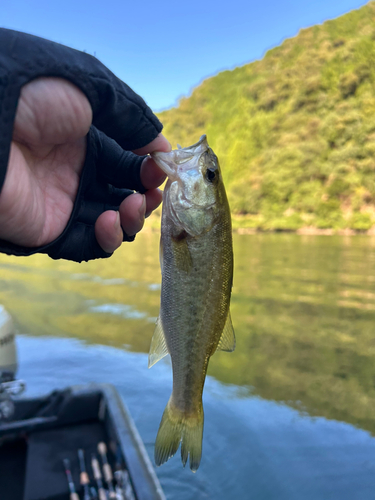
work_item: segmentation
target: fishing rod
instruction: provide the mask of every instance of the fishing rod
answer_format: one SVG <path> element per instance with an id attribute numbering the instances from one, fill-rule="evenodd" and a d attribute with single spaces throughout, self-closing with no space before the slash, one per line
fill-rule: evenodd
<path id="1" fill-rule="evenodd" d="M 90 483 L 89 477 L 86 470 L 84 451 L 83 449 L 78 449 L 78 455 L 80 466 L 80 484 L 83 486 L 84 492 L 83 500 L 90 500 L 92 499 L 92 495 L 90 493 L 89 483 Z"/>
<path id="2" fill-rule="evenodd" d="M 117 499 L 118 497 L 116 494 L 113 484 L 113 477 L 112 470 L 107 458 L 107 448 L 105 442 L 99 442 L 98 445 L 98 452 L 102 459 L 103 466 L 102 464 L 104 478 L 108 487 L 109 493 L 109 499 Z"/>
<path id="3" fill-rule="evenodd" d="M 69 459 L 63 459 L 63 461 L 64 465 L 70 492 L 70 500 L 79 500 L 79 496 L 76 492 L 74 483 L 70 469 L 70 463 Z"/>
<path id="4" fill-rule="evenodd" d="M 135 500 L 135 499 L 128 472 L 121 467 L 121 461 L 119 456 L 116 457 L 116 468 L 118 469 L 114 474 L 107 458 L 107 446 L 103 441 L 98 444 L 98 452 L 102 459 L 103 465 L 103 474 L 109 490 L 109 498 L 117 500 Z"/>
<path id="5" fill-rule="evenodd" d="M 107 496 L 105 490 L 103 486 L 102 477 L 100 469 L 99 462 L 94 453 L 91 456 L 91 463 L 94 477 L 96 481 L 98 489 L 98 494 L 99 500 L 107 500 Z"/>

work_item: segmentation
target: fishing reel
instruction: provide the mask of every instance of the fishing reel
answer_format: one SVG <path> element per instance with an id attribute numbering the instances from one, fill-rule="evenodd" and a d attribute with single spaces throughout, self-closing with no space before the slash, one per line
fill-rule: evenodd
<path id="1" fill-rule="evenodd" d="M 16 346 L 15 343 L 15 328 L 11 317 L 2 305 L 0 305 L 0 422 L 11 419 L 14 413 L 14 405 L 13 398 L 19 395 L 24 391 L 26 386 L 24 382 L 15 378 L 18 367 Z"/>

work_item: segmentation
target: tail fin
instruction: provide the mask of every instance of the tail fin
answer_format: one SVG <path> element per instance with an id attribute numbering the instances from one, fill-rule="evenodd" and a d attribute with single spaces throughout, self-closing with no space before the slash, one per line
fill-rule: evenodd
<path id="1" fill-rule="evenodd" d="M 157 466 L 161 465 L 171 458 L 176 452 L 181 441 L 181 457 L 184 467 L 187 462 L 190 453 L 190 469 L 194 472 L 196 472 L 200 464 L 202 449 L 203 425 L 203 408 L 201 404 L 200 411 L 195 415 L 187 415 L 176 407 L 173 403 L 171 397 L 164 411 L 157 436 L 155 446 L 155 462 Z"/>

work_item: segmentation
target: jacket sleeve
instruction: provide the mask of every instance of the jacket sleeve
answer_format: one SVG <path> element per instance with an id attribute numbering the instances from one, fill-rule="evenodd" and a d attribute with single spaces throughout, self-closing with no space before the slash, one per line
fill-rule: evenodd
<path id="1" fill-rule="evenodd" d="M 134 155 L 128 151 L 144 146 L 153 140 L 162 130 L 162 125 L 143 100 L 93 56 L 44 39 L 27 34 L 0 28 L 0 193 L 5 179 L 16 111 L 22 86 L 38 77 L 59 77 L 68 80 L 78 87 L 87 96 L 93 111 L 93 121 L 88 138 L 87 154 L 73 212 L 66 228 L 57 240 L 45 246 L 36 248 L 27 248 L 5 242 L 0 240 L 0 251 L 17 255 L 28 255 L 39 252 L 46 253 L 53 258 L 65 258 L 78 261 L 110 256 L 97 245 L 94 233 L 94 225 L 98 216 L 109 207 L 116 209 L 124 198 L 134 190 L 145 192 L 140 180 L 140 168 L 143 158 Z M 124 240 L 134 240 L 124 234 Z"/>

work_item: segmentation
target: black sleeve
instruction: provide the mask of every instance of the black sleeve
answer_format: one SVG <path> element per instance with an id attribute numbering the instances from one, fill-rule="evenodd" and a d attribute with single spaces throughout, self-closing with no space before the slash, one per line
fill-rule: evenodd
<path id="1" fill-rule="evenodd" d="M 96 241 L 93 227 L 98 216 L 109 207 L 116 210 L 123 199 L 134 190 L 145 192 L 140 180 L 140 166 L 143 159 L 127 151 L 142 147 L 152 141 L 162 131 L 162 125 L 143 100 L 93 56 L 38 37 L 5 29 L 0 29 L 0 191 L 5 179 L 16 111 L 22 86 L 38 77 L 59 77 L 68 80 L 77 86 L 87 96 L 93 111 L 93 125 L 88 136 L 87 154 L 74 209 L 66 228 L 60 237 L 48 245 L 36 248 L 27 248 L 0 241 L 0 251 L 17 255 L 28 255 L 39 252 L 47 253 L 54 258 L 65 258 L 78 261 L 110 256 L 100 248 Z M 135 239 L 124 235 L 125 240 Z"/>

